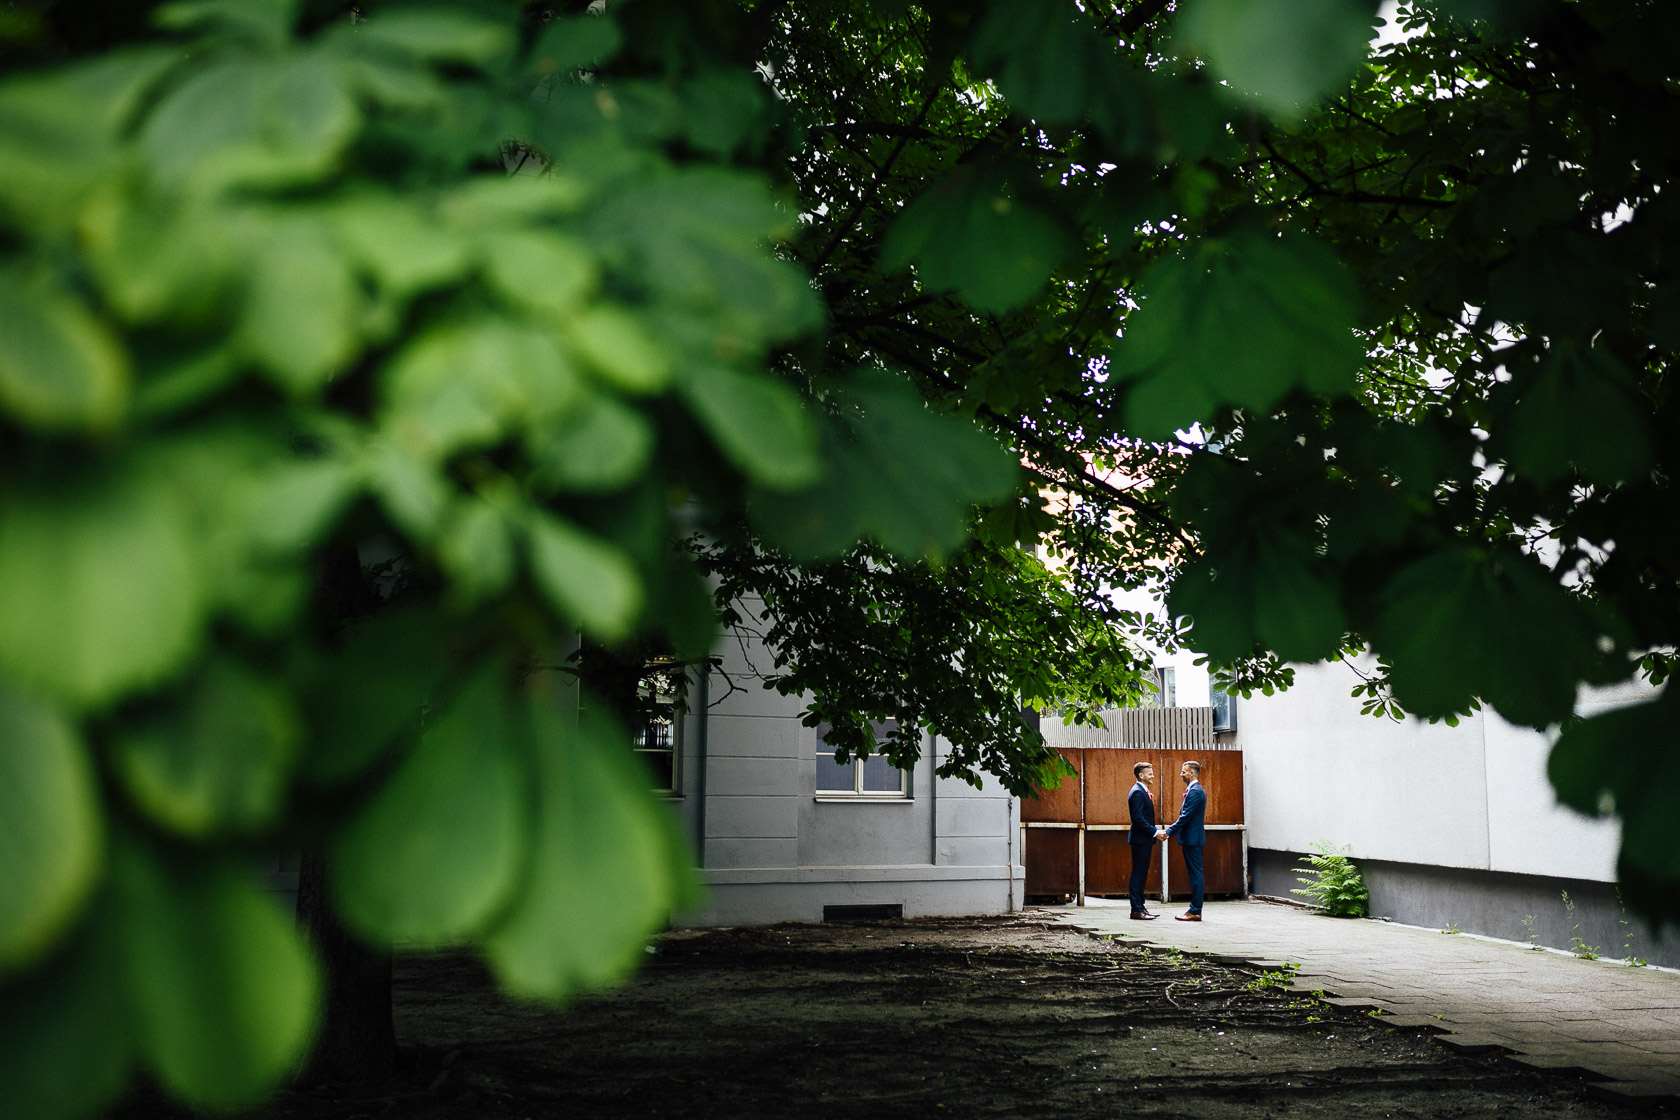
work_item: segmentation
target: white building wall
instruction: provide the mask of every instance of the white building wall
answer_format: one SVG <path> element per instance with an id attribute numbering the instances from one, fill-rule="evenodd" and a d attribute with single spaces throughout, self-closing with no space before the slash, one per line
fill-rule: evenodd
<path id="1" fill-rule="evenodd" d="M 990 780 L 980 789 L 934 776 L 941 744 L 930 738 L 910 776 L 910 798 L 894 800 L 847 799 L 816 795 L 817 730 L 803 726 L 804 701 L 763 688 L 761 680 L 773 661 L 764 644 L 742 631 L 727 636 L 716 652 L 723 665 L 709 675 L 703 735 L 698 710 L 683 721 L 679 813 L 695 843 L 708 896 L 697 911 L 678 917 L 678 924 L 693 926 L 822 920 L 825 905 L 898 904 L 906 917 L 1007 912 L 1020 906 L 1024 873 L 1014 843 L 1018 823 L 1015 802 L 999 784 Z"/>
<path id="2" fill-rule="evenodd" d="M 1302 853 L 1318 840 L 1349 846 L 1354 857 L 1435 866 L 1528 873 L 1611 883 L 1620 831 L 1614 821 L 1589 819 L 1557 804 L 1545 773 L 1552 736 L 1511 725 L 1493 713 L 1480 712 L 1452 728 L 1411 718 L 1398 723 L 1365 715 L 1349 692 L 1360 681 L 1352 668 L 1337 662 L 1296 668 L 1296 683 L 1286 692 L 1239 701 L 1238 740 L 1245 753 L 1250 847 Z M 1584 696 L 1577 710 L 1588 715 L 1650 694 L 1631 685 L 1621 690 Z"/>

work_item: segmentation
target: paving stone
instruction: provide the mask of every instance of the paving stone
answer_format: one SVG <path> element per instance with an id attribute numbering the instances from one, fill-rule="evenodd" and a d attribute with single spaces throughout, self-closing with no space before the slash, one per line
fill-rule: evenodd
<path id="1" fill-rule="evenodd" d="M 1382 1021 L 1398 1027 L 1444 1031 L 1442 1042 L 1457 1049 L 1512 1051 L 1514 1061 L 1540 1069 L 1586 1073 L 1615 1082 L 1619 1098 L 1647 1100 L 1680 1093 L 1680 975 L 1532 951 L 1527 947 L 1381 922 L 1332 922 L 1307 912 L 1255 902 L 1210 902 L 1205 922 L 1188 928 L 1120 930 L 1125 914 L 1095 909 L 1061 918 L 1111 934 L 1125 933 L 1128 941 L 1280 968 L 1289 961 L 1301 968 L 1289 986 L 1295 992 L 1324 991 L 1330 1003 L 1351 1008 L 1384 1008 Z"/>
<path id="2" fill-rule="evenodd" d="M 1437 1040 L 1443 1045 L 1460 1052 L 1469 1054 L 1486 1053 L 1506 1051 L 1510 1049 L 1509 1040 L 1504 1038 L 1480 1032 L 1464 1031 L 1441 1035 Z"/>

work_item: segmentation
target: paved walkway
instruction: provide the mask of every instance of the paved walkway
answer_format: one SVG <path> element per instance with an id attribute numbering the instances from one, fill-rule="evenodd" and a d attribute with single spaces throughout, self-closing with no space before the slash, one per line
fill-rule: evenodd
<path id="1" fill-rule="evenodd" d="M 1469 1051 L 1505 1051 L 1521 1064 L 1604 1079 L 1596 1087 L 1618 1097 L 1644 1099 L 1680 1097 L 1680 974 L 1573 957 L 1509 943 L 1370 920 L 1331 919 L 1294 907 L 1257 901 L 1208 902 L 1202 924 L 1172 921 L 1182 907 L 1162 907 L 1163 918 L 1151 923 L 1130 922 L 1126 905 L 1043 908 L 1064 922 L 1093 933 L 1210 956 L 1225 963 L 1250 963 L 1276 968 L 1287 962 L 1300 966 L 1292 987 L 1298 991 L 1322 990 L 1333 1004 L 1384 1009 L 1389 1024 L 1442 1029 L 1442 1043 Z"/>

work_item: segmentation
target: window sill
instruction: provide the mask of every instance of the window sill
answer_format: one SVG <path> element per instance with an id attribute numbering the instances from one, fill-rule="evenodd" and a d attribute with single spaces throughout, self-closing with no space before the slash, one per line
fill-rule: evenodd
<path id="1" fill-rule="evenodd" d="M 820 803 L 846 804 L 869 803 L 913 803 L 914 798 L 904 794 L 863 794 L 825 793 L 815 795 L 813 801 Z"/>

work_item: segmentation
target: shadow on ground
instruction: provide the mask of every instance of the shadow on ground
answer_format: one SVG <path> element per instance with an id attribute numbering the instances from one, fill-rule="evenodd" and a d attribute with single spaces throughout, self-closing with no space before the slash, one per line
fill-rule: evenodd
<path id="1" fill-rule="evenodd" d="M 322 1085 L 288 1093 L 260 1114 L 266 1120 L 346 1120 L 381 1117 L 472 1117 L 493 1120 L 606 1117 L 962 1116 L 1143 1117 L 1629 1117 L 1653 1115 L 1653 1109 L 1591 1098 L 1581 1078 L 1522 1069 L 1498 1057 L 1449 1055 L 1425 1030 L 1393 1030 L 1370 1016 L 1281 991 L 1273 975 L 1088 938 L 1030 916 L 674 932 L 661 939 L 642 974 L 624 988 L 559 1011 L 502 999 L 470 956 L 411 957 L 398 965 L 397 1018 L 407 1069 L 376 1091 L 351 1093 Z M 125 1119 L 164 1114 L 135 1099 L 122 1114 Z"/>

